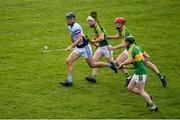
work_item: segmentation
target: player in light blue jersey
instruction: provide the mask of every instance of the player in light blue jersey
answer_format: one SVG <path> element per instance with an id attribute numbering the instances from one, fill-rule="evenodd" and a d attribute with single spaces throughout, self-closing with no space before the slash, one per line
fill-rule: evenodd
<path id="1" fill-rule="evenodd" d="M 88 65 L 92 68 L 108 67 L 112 69 L 116 74 L 117 72 L 117 70 L 113 62 L 109 63 L 99 62 L 94 62 L 93 60 L 91 47 L 88 43 L 86 39 L 82 29 L 80 25 L 75 21 L 75 14 L 72 12 L 68 13 L 67 13 L 65 17 L 66 17 L 66 23 L 67 21 L 69 31 L 71 36 L 72 44 L 69 46 L 68 46 L 66 50 L 70 51 L 73 50 L 70 54 L 66 61 L 68 72 L 68 79 L 65 81 L 60 83 L 61 85 L 66 86 L 72 86 L 73 84 L 72 74 L 73 72 L 73 64 L 76 60 L 82 56 L 83 57 L 84 57 Z"/>

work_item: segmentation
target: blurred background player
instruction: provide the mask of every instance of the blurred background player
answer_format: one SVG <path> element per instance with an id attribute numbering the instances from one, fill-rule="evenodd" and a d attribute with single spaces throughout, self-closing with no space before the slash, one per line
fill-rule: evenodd
<path id="1" fill-rule="evenodd" d="M 112 69 L 113 71 L 117 73 L 117 70 L 113 62 L 112 63 L 94 62 L 93 61 L 92 53 L 91 48 L 86 39 L 85 38 L 83 31 L 81 27 L 78 23 L 75 22 L 75 14 L 72 12 L 65 14 L 66 22 L 67 22 L 69 31 L 71 36 L 72 44 L 69 46 L 68 46 L 66 50 L 70 51 L 73 50 L 68 57 L 66 61 L 68 72 L 68 79 L 65 81 L 60 83 L 61 85 L 66 86 L 72 86 L 73 84 L 73 80 L 72 76 L 73 70 L 73 64 L 76 60 L 82 56 L 86 59 L 86 61 L 91 68 L 102 67 L 108 67 Z"/>
<path id="2" fill-rule="evenodd" d="M 117 17 L 115 20 L 115 25 L 118 32 L 118 34 L 112 36 L 108 36 L 109 39 L 121 39 L 121 44 L 117 46 L 111 47 L 112 51 L 113 50 L 120 48 L 125 48 L 125 43 L 126 45 L 125 38 L 131 35 L 128 29 L 125 25 L 125 19 L 121 17 Z M 150 57 L 144 50 L 143 54 L 145 63 L 145 65 L 155 72 L 160 79 L 164 88 L 166 87 L 167 81 L 166 76 L 161 73 L 160 72 L 156 66 L 156 65 L 152 63 L 149 59 L 150 59 Z M 119 65 L 121 64 L 119 63 L 121 63 L 127 59 L 128 55 L 128 51 L 126 49 L 116 58 L 115 63 Z M 122 67 L 121 70 L 125 75 L 126 77 L 126 85 L 124 86 L 127 86 L 129 82 L 129 81 L 131 78 L 128 72 Z"/>
<path id="3" fill-rule="evenodd" d="M 107 62 L 111 63 L 112 61 L 113 63 L 113 59 L 111 50 L 109 48 L 109 44 L 107 40 L 107 34 L 104 28 L 100 25 L 98 20 L 97 17 L 97 12 L 94 11 L 89 14 L 91 15 L 87 17 L 87 21 L 88 21 L 90 27 L 94 29 L 95 37 L 92 41 L 91 39 L 91 43 L 95 44 L 99 46 L 96 51 L 93 57 L 94 62 L 99 62 L 102 57 L 105 56 L 107 58 Z M 97 68 L 93 68 L 92 72 L 92 76 L 86 77 L 86 80 L 92 82 L 96 82 Z"/>
<path id="4" fill-rule="evenodd" d="M 154 104 L 151 98 L 145 90 L 144 91 L 145 84 L 147 77 L 147 70 L 144 64 L 144 59 L 143 54 L 140 47 L 135 44 L 135 40 L 133 36 L 129 36 L 125 38 L 126 43 L 126 47 L 128 50 L 128 59 L 127 59 L 119 65 L 120 68 L 124 66 L 125 65 L 132 63 L 134 65 L 135 73 L 130 82 L 128 86 L 128 90 L 143 97 L 146 102 L 147 102 L 150 107 L 150 111 L 154 112 L 157 111 L 158 111 L 158 107 Z"/>

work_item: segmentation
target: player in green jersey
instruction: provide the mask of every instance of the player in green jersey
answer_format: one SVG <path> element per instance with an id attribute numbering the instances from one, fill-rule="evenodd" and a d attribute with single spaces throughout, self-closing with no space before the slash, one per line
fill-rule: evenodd
<path id="1" fill-rule="evenodd" d="M 125 37 L 127 37 L 131 35 L 129 31 L 125 25 L 125 19 L 121 17 L 117 17 L 115 20 L 115 25 L 118 31 L 118 34 L 112 36 L 108 36 L 109 39 L 121 39 L 121 44 L 110 48 L 112 50 L 114 50 L 120 48 L 125 48 Z M 145 63 L 145 65 L 155 72 L 160 79 L 164 88 L 166 87 L 167 81 L 166 76 L 161 73 L 160 72 L 156 66 L 156 65 L 152 63 L 149 59 L 150 59 L 150 57 L 144 50 L 143 54 Z M 119 65 L 121 63 L 127 59 L 128 55 L 128 51 L 126 49 L 116 58 L 115 63 Z M 127 86 L 131 77 L 130 76 L 126 69 L 122 68 L 121 69 L 124 74 L 125 74 L 126 78 L 126 85 L 124 86 Z"/>
<path id="2" fill-rule="evenodd" d="M 151 98 L 148 94 L 144 89 L 145 88 L 145 84 L 147 77 L 147 70 L 145 66 L 143 54 L 141 48 L 135 44 L 135 40 L 133 36 L 127 36 L 125 39 L 125 44 L 128 51 L 128 60 L 127 58 L 124 62 L 120 63 L 119 67 L 122 68 L 123 68 L 123 66 L 131 63 L 133 64 L 135 71 L 134 75 L 131 80 L 128 86 L 128 90 L 143 97 L 146 102 L 147 102 L 150 107 L 150 111 L 154 112 L 159 110 L 158 109 L 158 108 L 154 103 Z"/>
<path id="3" fill-rule="evenodd" d="M 91 43 L 96 44 L 96 47 L 98 44 L 98 47 L 93 57 L 94 62 L 99 62 L 102 57 L 104 56 L 106 57 L 108 62 L 111 63 L 113 63 L 113 59 L 111 51 L 109 48 L 109 44 L 107 40 L 107 34 L 105 30 L 99 23 L 99 21 L 97 21 L 97 13 L 95 12 L 91 12 L 90 16 L 87 17 L 87 21 L 88 21 L 90 27 L 94 29 L 95 37 L 92 41 L 91 39 Z M 97 68 L 93 68 L 92 72 L 92 76 L 86 77 L 86 80 L 92 82 L 96 82 Z"/>

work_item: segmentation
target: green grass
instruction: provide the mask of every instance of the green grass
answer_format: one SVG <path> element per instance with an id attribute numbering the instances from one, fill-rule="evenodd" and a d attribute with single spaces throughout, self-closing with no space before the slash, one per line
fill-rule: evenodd
<path id="1" fill-rule="evenodd" d="M 179 99 L 180 87 L 179 78 L 180 58 L 179 53 L 180 35 L 180 4 L 179 0 L 109 0 L 58 0 L 0 0 L 0 118 L 90 118 L 180 118 L 180 104 Z M 109 34 L 116 34 L 113 22 L 115 17 L 122 16 L 127 19 L 127 26 L 135 37 L 139 45 L 149 53 L 153 62 L 157 65 L 161 72 L 165 73 L 169 79 L 167 88 L 163 89 L 157 76 L 150 70 L 148 80 L 146 86 L 146 90 L 155 97 L 154 102 L 159 106 L 160 111 L 156 113 L 151 113 L 146 108 L 143 99 L 139 96 L 134 95 L 130 93 L 123 87 L 124 83 L 124 77 L 121 73 L 117 75 L 107 68 L 99 69 L 98 80 L 97 84 L 93 84 L 87 83 L 84 79 L 87 75 L 91 74 L 91 70 L 82 58 L 74 64 L 74 86 L 70 88 L 65 88 L 59 85 L 59 82 L 67 78 L 67 74 L 65 61 L 69 53 L 65 52 L 56 52 L 42 55 L 41 51 L 44 45 L 48 45 L 50 49 L 64 48 L 70 44 L 69 35 L 64 17 L 65 13 L 72 11 L 76 12 L 78 22 L 82 25 L 84 31 L 87 35 L 92 36 L 94 32 L 88 26 L 86 19 L 92 9 L 98 12 L 101 24 L 105 27 Z M 111 41 L 112 46 L 118 44 L 121 41 Z M 114 54 L 115 58 L 122 50 L 116 50 Z M 134 71 L 130 71 L 132 75 Z"/>

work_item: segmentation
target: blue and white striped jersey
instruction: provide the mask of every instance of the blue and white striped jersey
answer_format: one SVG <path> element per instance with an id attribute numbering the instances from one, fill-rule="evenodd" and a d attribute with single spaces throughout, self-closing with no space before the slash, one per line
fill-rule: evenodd
<path id="1" fill-rule="evenodd" d="M 84 34 L 83 31 L 81 27 L 78 23 L 74 23 L 73 26 L 70 26 L 69 24 L 68 28 L 71 35 L 72 42 L 75 42 L 77 40 L 78 36 L 76 35 L 81 34 L 84 38 Z M 77 45 L 82 45 L 84 41 L 82 41 Z"/>

